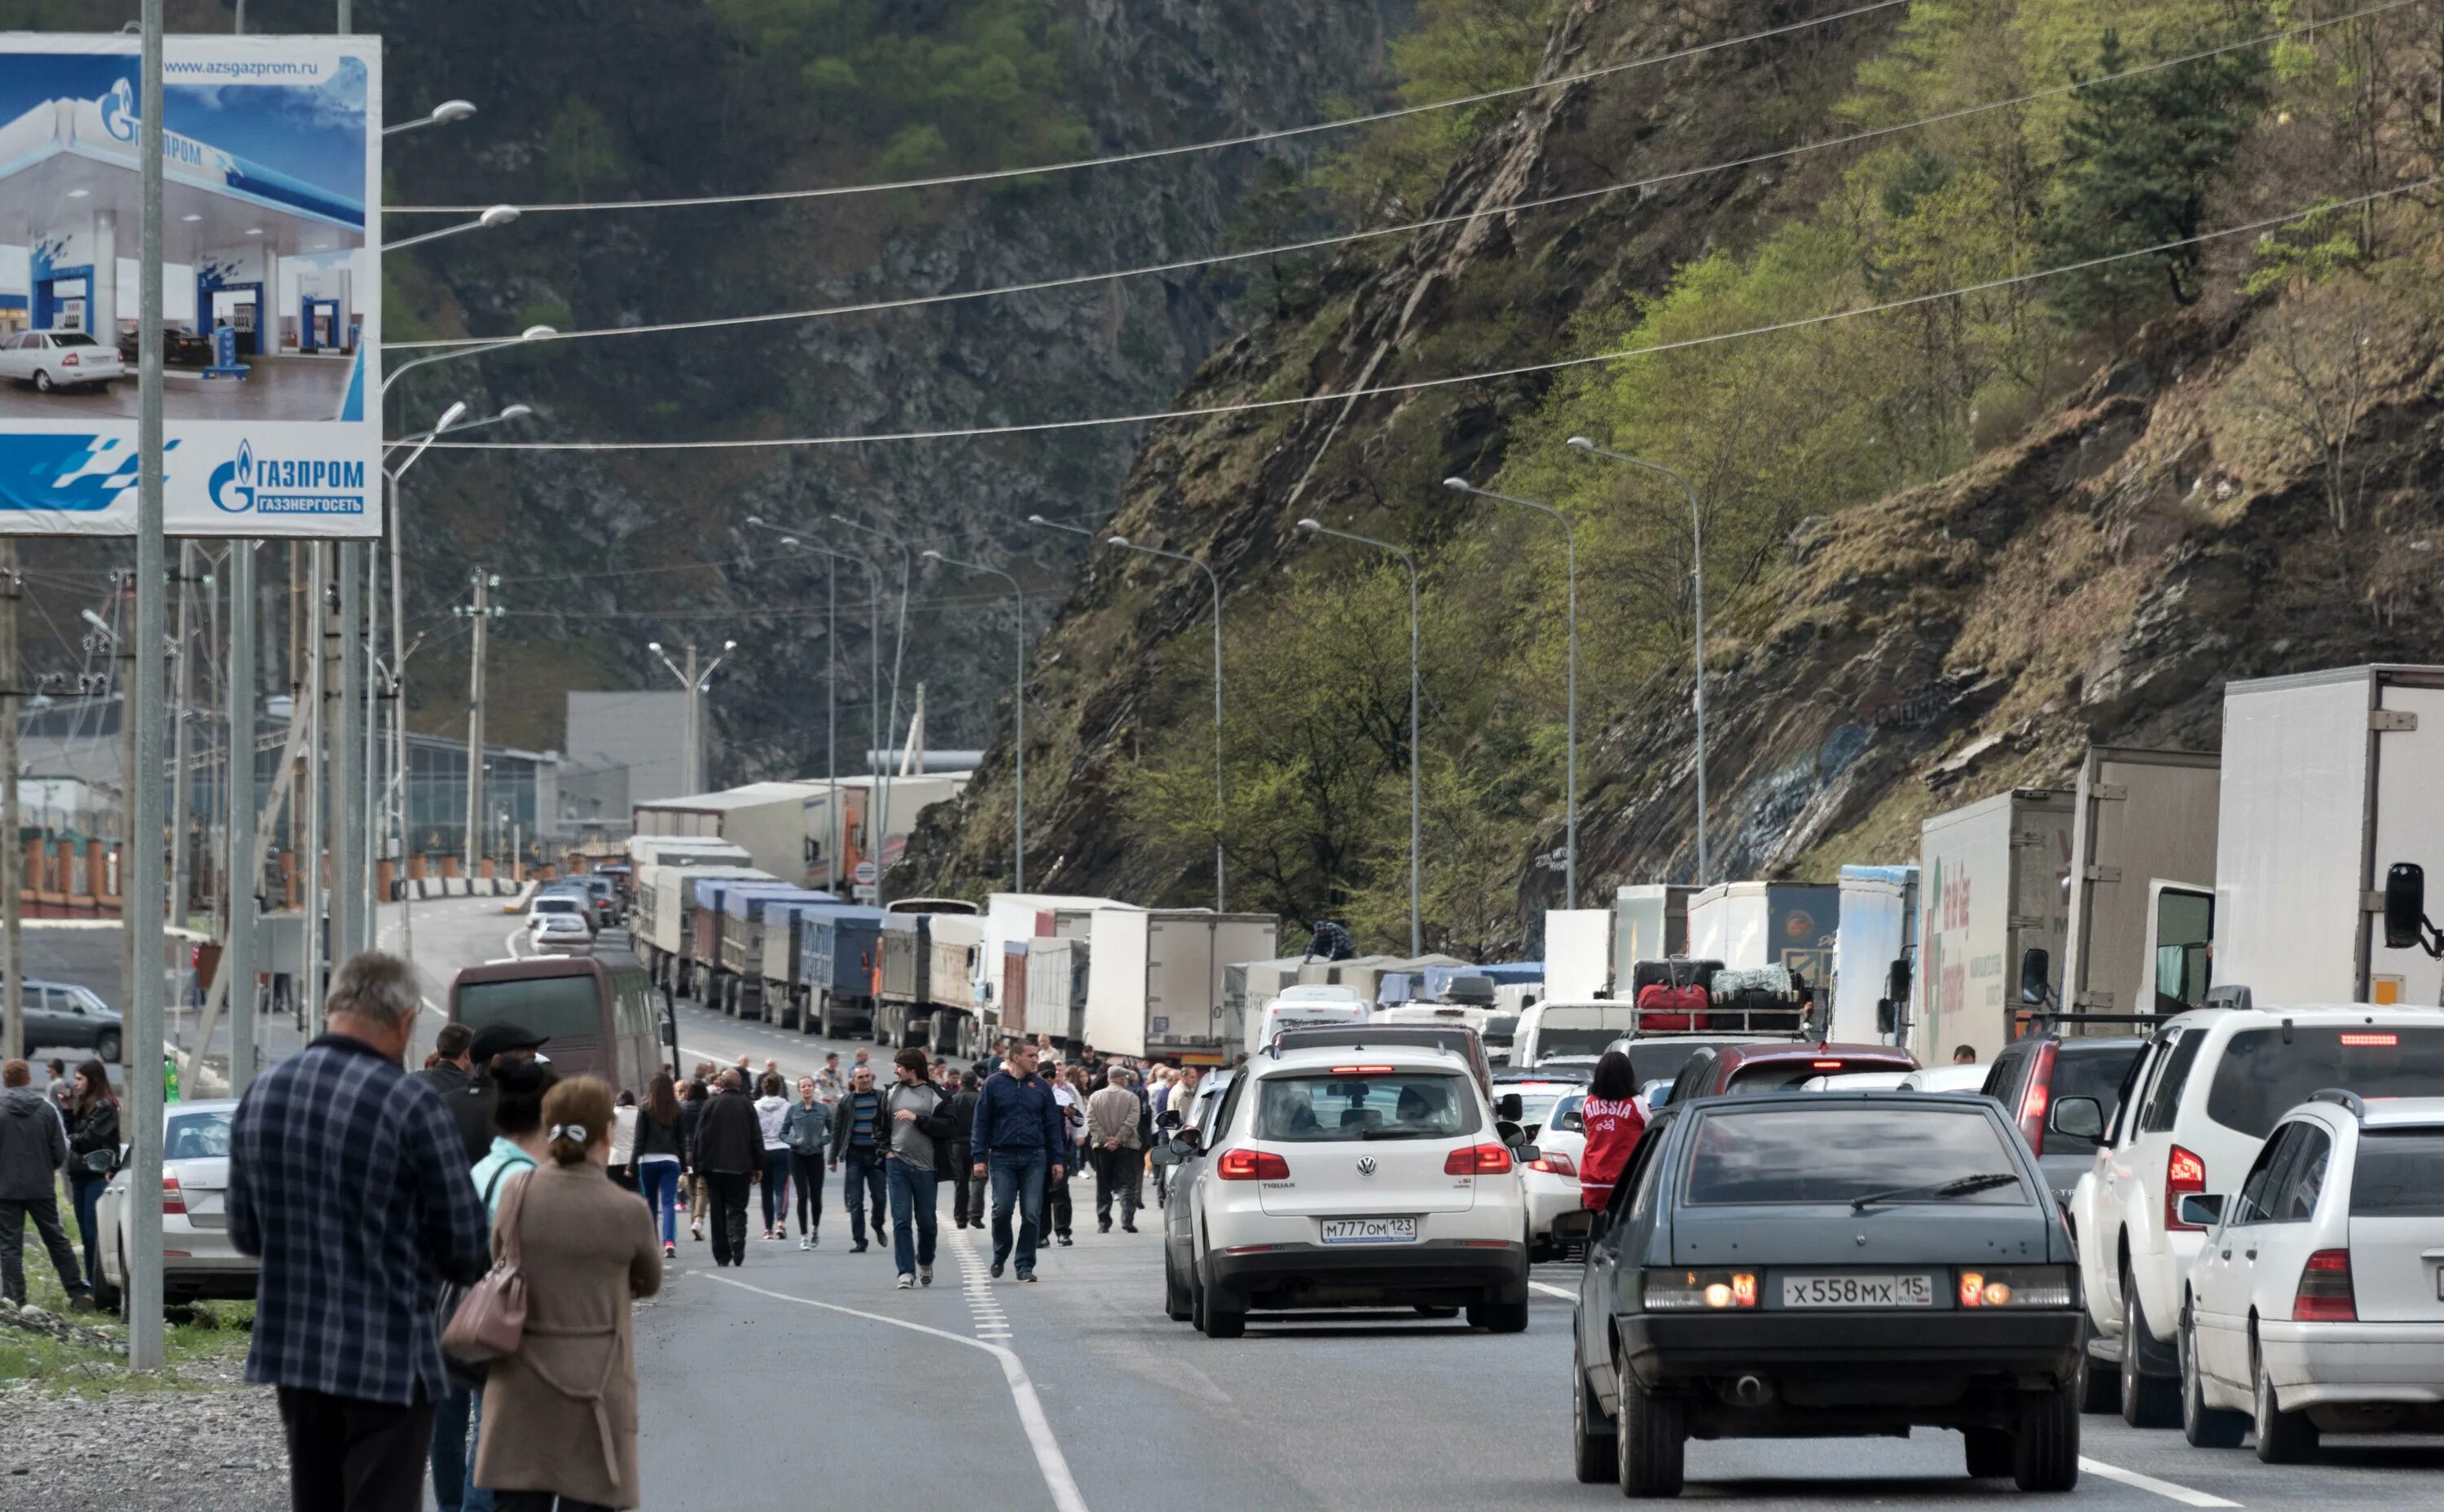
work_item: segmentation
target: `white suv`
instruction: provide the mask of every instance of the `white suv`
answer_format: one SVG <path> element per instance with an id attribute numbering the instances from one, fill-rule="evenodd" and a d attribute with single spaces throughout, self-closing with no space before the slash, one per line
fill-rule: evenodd
<path id="1" fill-rule="evenodd" d="M 2101 1132 L 2093 1164 L 2074 1189 L 2069 1216 L 2078 1245 L 2092 1336 L 2085 1405 L 2089 1411 L 2119 1409 L 2132 1427 L 2171 1427 L 2180 1421 L 2179 1365 L 2174 1343 L 2183 1284 L 2207 1235 L 2177 1211 L 2184 1195 L 2235 1192 L 2279 1117 L 2323 1087 L 2346 1088 L 2370 1097 L 2444 1093 L 2444 1016 L 2432 1009 L 2348 1005 L 2285 1009 L 2207 1008 L 2176 1015 L 2159 1029 L 2129 1070 L 2111 1126 L 2100 1131 L 2101 1111 L 2091 1097 L 2060 1098 L 2048 1112 L 2048 1127 L 2090 1138 Z"/>
<path id="2" fill-rule="evenodd" d="M 2195 1447 L 2232 1447 L 2253 1428 L 2260 1460 L 2283 1464 L 2307 1458 L 2323 1430 L 2354 1432 L 2444 1429 L 2444 1097 L 2367 1100 L 2353 1092 L 2320 1091 L 2279 1123 L 2233 1197 L 2189 1199 L 2192 1216 L 2215 1222 L 2189 1272 L 2179 1326 L 2183 1427 Z M 2362 1039 L 2398 1039 L 2382 1030 Z"/>
<path id="3" fill-rule="evenodd" d="M 1323 1046 L 1259 1054 L 1236 1077 L 1199 1134 L 1203 1153 L 1184 1169 L 1186 1213 L 1175 1216 L 1187 1254 L 1166 1257 L 1175 1282 L 1184 1281 L 1192 1318 L 1213 1338 L 1241 1335 L 1249 1311 L 1398 1305 L 1432 1311 L 1465 1306 L 1470 1323 L 1497 1332 L 1523 1332 L 1528 1319 L 1528 1268 L 1519 1161 L 1534 1157 L 1533 1146 L 1505 1144 L 1489 1103 L 1466 1061 L 1447 1051 L 1423 1045 Z"/>

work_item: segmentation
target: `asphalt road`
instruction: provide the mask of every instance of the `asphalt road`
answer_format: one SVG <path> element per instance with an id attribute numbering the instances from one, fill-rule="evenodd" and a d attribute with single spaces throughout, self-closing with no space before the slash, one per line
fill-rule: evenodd
<path id="1" fill-rule="evenodd" d="M 987 1279 L 988 1235 L 950 1229 L 944 1194 L 935 1284 L 898 1292 L 888 1253 L 852 1254 L 836 1184 L 813 1251 L 752 1238 L 744 1268 L 720 1271 L 683 1228 L 663 1293 L 642 1307 L 637 1331 L 645 1506 L 781 1507 L 802 1505 L 825 1476 L 844 1473 L 883 1500 L 990 1499 L 996 1508 L 1110 1512 L 1312 1508 L 1471 1512 L 1522 1505 L 1619 1505 L 1618 1491 L 1575 1484 L 1565 1446 L 1574 1265 L 1540 1266 L 1528 1333 L 1504 1337 L 1402 1315 L 1315 1314 L 1255 1321 L 1244 1338 L 1215 1342 L 1162 1317 L 1157 1238 L 1092 1232 L 1090 1182 L 1080 1181 L 1077 1245 L 1046 1251 L 1035 1286 Z M 2314 1466 L 2266 1467 L 2248 1452 L 2191 1450 L 2176 1432 L 2129 1430 L 2116 1417 L 2087 1418 L 2082 1483 L 2068 1499 L 2023 1498 L 2005 1482 L 1967 1480 L 1957 1434 L 1923 1430 L 1905 1440 L 1731 1441 L 1690 1446 L 1688 1499 L 1742 1507 L 1945 1507 L 2024 1499 L 2099 1507 L 2444 1507 L 2444 1441 L 2334 1437 Z M 480 901 L 418 904 L 416 953 L 436 1001 L 454 965 L 503 953 L 513 922 Z M 777 1058 L 790 1073 L 819 1063 L 823 1042 L 680 1005 L 687 1059 Z"/>

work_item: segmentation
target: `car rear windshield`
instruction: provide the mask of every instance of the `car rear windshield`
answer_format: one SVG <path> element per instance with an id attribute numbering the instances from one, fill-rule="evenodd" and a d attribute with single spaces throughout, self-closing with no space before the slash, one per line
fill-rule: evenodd
<path id="1" fill-rule="evenodd" d="M 1724 1090 L 1729 1095 L 1754 1095 L 1796 1088 L 1820 1076 L 1907 1070 L 1911 1068 L 1879 1060 L 1851 1061 L 1834 1058 L 1773 1060 L 1735 1067 Z"/>
<path id="2" fill-rule="evenodd" d="M 1478 1126 L 1472 1081 L 1447 1073 L 1403 1072 L 1268 1077 L 1261 1083 L 1255 1133 L 1260 1139 L 1277 1142 L 1308 1142 L 1344 1139 L 1448 1138 L 1473 1133 Z"/>
<path id="3" fill-rule="evenodd" d="M 203 1113 L 173 1114 L 165 1122 L 164 1159 L 170 1161 L 226 1157 L 230 1154 L 231 1114 L 226 1110 Z"/>
<path id="4" fill-rule="evenodd" d="M 1514 1042 L 1518 1015 L 1495 1015 L 1486 1020 L 1480 1032 L 1481 1039 L 1488 1045 L 1509 1046 Z"/>
<path id="5" fill-rule="evenodd" d="M 2444 1218 L 2444 1128 L 2413 1128 L 2393 1130 L 2363 1130 L 2359 1145 L 2351 1190 L 2351 1211 L 2355 1216 Z"/>
<path id="6" fill-rule="evenodd" d="M 97 346 L 98 342 L 90 336 L 80 333 L 55 333 L 52 337 L 53 346 L 61 348 L 77 348 Z"/>
<path id="7" fill-rule="evenodd" d="M 1696 1134 L 1684 1201 L 1694 1205 L 1844 1204 L 1868 1194 L 1899 1193 L 1890 1201 L 2026 1205 L 2032 1200 L 2010 1152 L 1990 1117 L 1973 1109 L 1952 1111 L 1932 1102 L 1916 1106 L 1833 1103 L 1822 1108 L 1781 1107 L 1709 1112 Z M 1995 1174 L 2012 1175 L 2009 1182 L 1948 1197 L 1936 1189 L 1949 1183 Z"/>
<path id="8" fill-rule="evenodd" d="M 1540 1060 L 1547 1057 L 1570 1055 L 1600 1055 L 1621 1034 L 1619 1028 L 1551 1027 L 1539 1030 L 1537 1051 Z"/>
<path id="9" fill-rule="evenodd" d="M 2379 1025 L 2293 1027 L 2287 1033 L 2274 1027 L 2235 1032 L 2214 1067 L 2206 1108 L 2208 1117 L 2219 1124 L 2262 1139 L 2284 1114 L 2321 1088 L 2342 1087 L 2367 1097 L 2444 1096 L 2444 1027 Z"/>
<path id="10" fill-rule="evenodd" d="M 461 984 L 455 993 L 455 1021 L 474 1029 L 506 1023 L 548 1039 L 599 1041 L 603 1036 L 602 1011 L 595 979 L 589 972 L 570 975 Z"/>
<path id="11" fill-rule="evenodd" d="M 1699 1049 L 1738 1042 L 1693 1040 L 1658 1039 L 1634 1042 L 1625 1048 L 1631 1060 L 1635 1079 L 1641 1086 L 1652 1080 L 1675 1079 Z"/>
<path id="12" fill-rule="evenodd" d="M 2110 1126 L 2116 1109 L 2120 1084 L 2142 1046 L 2137 1043 L 2089 1048 L 2066 1042 L 2059 1048 L 2054 1062 L 2049 1091 L 2049 1104 L 2057 1105 L 2065 1097 L 2090 1097 L 2098 1101 L 2104 1125 Z M 2093 1152 L 2096 1142 L 2048 1128 L 2045 1133 L 2045 1151 L 2049 1154 Z"/>

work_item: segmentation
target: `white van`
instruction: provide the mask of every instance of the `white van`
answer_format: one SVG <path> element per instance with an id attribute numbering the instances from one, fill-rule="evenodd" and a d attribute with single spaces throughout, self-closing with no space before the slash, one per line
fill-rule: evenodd
<path id="1" fill-rule="evenodd" d="M 1627 1000 L 1593 999 L 1564 1002 L 1548 1001 L 1530 1005 L 1520 1014 L 1511 1051 L 1511 1065 L 1531 1068 L 1549 1057 L 1564 1055 L 1600 1055 L 1617 1039 L 1636 1033 L 1637 1016 L 1635 1005 Z"/>
<path id="2" fill-rule="evenodd" d="M 1251 1023 L 1248 1050 L 1251 1055 L 1262 1052 L 1280 1029 L 1295 1025 L 1326 1024 L 1353 1024 L 1365 1023 L 1372 1005 L 1358 996 L 1354 989 L 1344 986 L 1302 985 L 1286 987 L 1281 994 L 1266 1002 Z"/>

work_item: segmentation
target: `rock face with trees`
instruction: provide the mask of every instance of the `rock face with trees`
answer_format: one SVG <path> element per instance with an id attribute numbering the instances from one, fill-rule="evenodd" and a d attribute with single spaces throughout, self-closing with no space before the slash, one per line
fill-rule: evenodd
<path id="1" fill-rule="evenodd" d="M 1350 144 L 1311 180 L 1343 212 L 1436 224 L 1284 272 L 1263 322 L 1211 359 L 1179 407 L 1300 401 L 1161 425 L 1137 456 L 1116 529 L 1213 562 L 1225 573 L 1228 802 L 1219 828 L 1236 875 L 1231 905 L 1355 920 L 1378 944 L 1406 937 L 1407 592 L 1396 563 L 1293 529 L 1302 516 L 1416 546 L 1425 563 L 1423 777 L 1430 945 L 1534 950 L 1542 909 L 1560 903 L 1565 586 L 1562 534 L 1548 519 L 1438 488 L 1448 474 L 1563 507 L 1579 534 L 1583 896 L 1694 874 L 1690 500 L 1662 478 L 1602 466 L 1561 444 L 1577 434 L 1684 473 L 1704 526 L 1713 876 L 1830 876 L 1838 862 L 1914 859 L 1919 818 L 2010 784 L 2064 781 L 2091 739 L 2213 747 L 2223 680 L 2347 661 L 2437 658 L 2435 468 L 2439 20 L 2415 5 L 2330 24 L 2286 5 L 1930 0 L 1645 67 L 1617 67 L 1740 33 L 1758 17 L 1666 0 L 1540 7 L 1535 27 L 1497 0 L 1450 0 L 1396 56 L 1413 69 L 1463 36 L 1509 36 L 1529 77 L 1574 81 L 1479 108 L 1460 137 Z M 1176 565 L 1133 556 L 1095 560 L 1035 656 L 1029 757 L 1030 882 L 1060 890 L 1201 902 L 1214 829 L 1207 599 Z M 929 886 L 985 887 L 1008 870 L 1007 743 L 959 812 L 941 814 L 915 861 Z M 1772 12 L 1784 24 L 1850 8 L 1800 5 Z M 1402 186 L 1368 207 L 1351 179 Z M 1422 200 L 1418 161 L 1449 153 Z"/>

